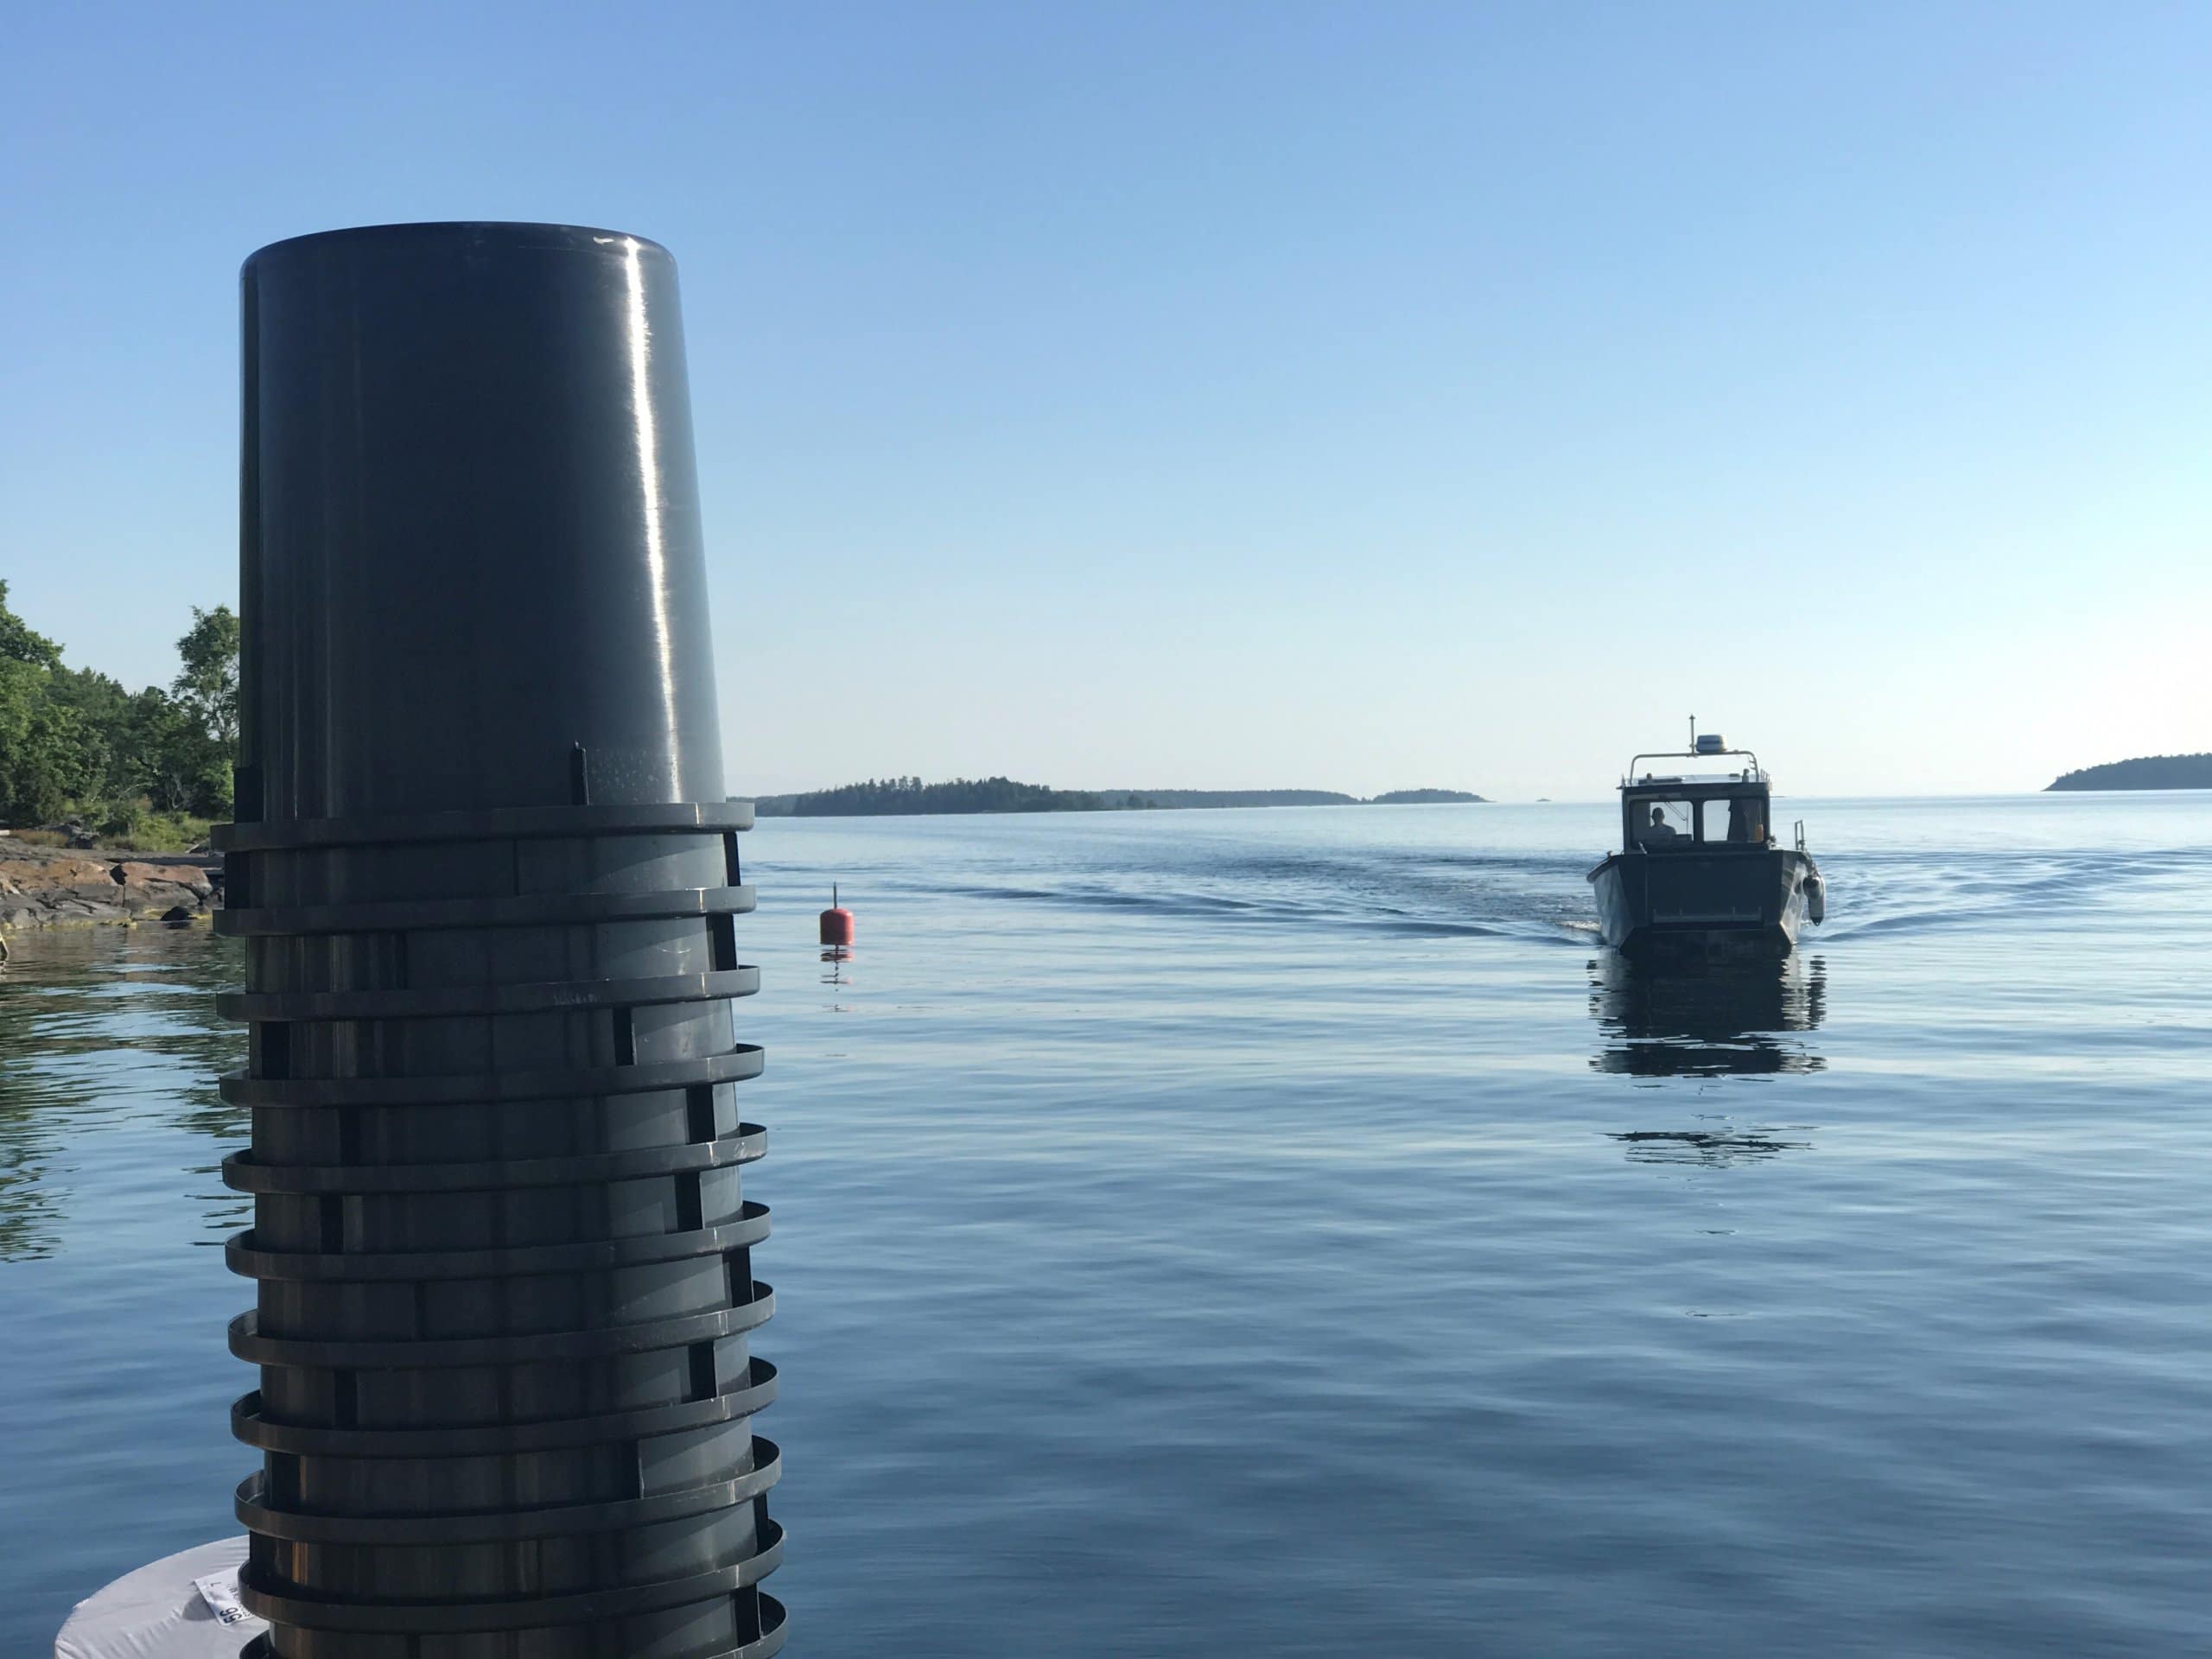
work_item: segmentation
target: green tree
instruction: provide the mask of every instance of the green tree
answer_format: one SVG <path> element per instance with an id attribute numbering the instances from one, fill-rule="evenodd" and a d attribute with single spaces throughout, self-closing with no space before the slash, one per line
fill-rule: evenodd
<path id="1" fill-rule="evenodd" d="M 176 643 L 182 666 L 166 699 L 150 688 L 132 703 L 130 723 L 147 794 L 162 809 L 226 817 L 233 809 L 233 770 L 238 727 L 238 674 L 240 633 L 238 618 L 226 605 L 207 610 L 194 607 L 194 625 Z"/>
<path id="2" fill-rule="evenodd" d="M 235 749 L 238 726 L 238 676 L 240 632 L 238 618 L 227 606 L 219 605 L 211 611 L 194 607 L 194 624 L 176 644 L 183 666 L 170 688 L 188 715 L 226 750 Z"/>
<path id="3" fill-rule="evenodd" d="M 4 790 L 10 818 L 37 823 L 58 817 L 77 799 L 92 792 L 100 778 L 105 752 L 98 734 L 74 709 L 49 697 L 40 697 L 30 705 L 26 717 L 4 746 L 4 759 L 0 760 L 0 790 Z"/>
<path id="4" fill-rule="evenodd" d="M 73 810 L 107 824 L 126 823 L 149 804 L 164 811 L 226 817 L 232 809 L 232 769 L 238 729 L 238 620 L 227 606 L 194 612 L 194 626 L 177 644 L 182 665 L 171 694 L 154 686 L 133 694 L 105 674 L 65 666 L 58 645 L 31 629 L 6 607 L 7 586 L 0 582 L 0 821 L 41 823 Z"/>
<path id="5" fill-rule="evenodd" d="M 149 686 L 129 698 L 117 729 L 116 746 L 124 758 L 111 772 L 121 780 L 118 796 L 144 797 L 159 810 L 221 816 L 229 810 L 230 750 L 216 742 L 179 701 Z"/>
<path id="6" fill-rule="evenodd" d="M 59 665 L 60 652 L 56 643 L 33 631 L 7 607 L 8 583 L 0 579 L 0 664 L 13 664 L 48 669 Z"/>
<path id="7" fill-rule="evenodd" d="M 99 751 L 86 757 L 96 772 L 86 790 L 103 799 L 113 800 L 142 792 L 126 729 L 130 696 L 118 682 L 92 669 L 73 669 L 64 664 L 52 669 L 45 692 L 50 702 L 73 710 Z"/>
<path id="8" fill-rule="evenodd" d="M 58 734 L 46 715 L 48 681 L 60 658 L 57 644 L 30 629 L 7 605 L 7 583 L 0 580 L 0 813 L 11 821 L 51 816 L 41 809 L 54 795 L 43 780 L 41 768 L 50 761 Z"/>

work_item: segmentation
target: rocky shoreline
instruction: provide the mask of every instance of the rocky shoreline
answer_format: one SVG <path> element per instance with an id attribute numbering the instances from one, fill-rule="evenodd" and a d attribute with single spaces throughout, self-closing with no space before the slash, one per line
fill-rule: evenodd
<path id="1" fill-rule="evenodd" d="M 211 854 L 150 854 L 44 847 L 0 835 L 0 932 L 60 925 L 124 925 L 147 920 L 188 921 L 204 916 L 219 905 L 221 858 Z"/>

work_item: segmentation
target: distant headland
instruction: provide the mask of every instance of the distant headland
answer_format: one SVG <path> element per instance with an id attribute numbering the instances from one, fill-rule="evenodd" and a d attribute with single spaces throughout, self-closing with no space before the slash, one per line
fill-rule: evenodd
<path id="1" fill-rule="evenodd" d="M 2212 753 L 2139 758 L 2100 765 L 2066 773 L 2047 786 L 2046 792 L 2072 791 L 2212 789 Z"/>
<path id="2" fill-rule="evenodd" d="M 760 817 L 882 816 L 1017 812 L 1175 810 L 1238 807 L 1481 803 L 1485 798 L 1468 791 L 1433 788 L 1395 791 L 1368 798 L 1337 791 L 1313 790 L 1205 791 L 1175 789 L 1077 791 L 1019 782 L 1002 777 L 925 784 L 916 776 L 867 781 L 821 791 L 755 798 L 755 810 Z"/>

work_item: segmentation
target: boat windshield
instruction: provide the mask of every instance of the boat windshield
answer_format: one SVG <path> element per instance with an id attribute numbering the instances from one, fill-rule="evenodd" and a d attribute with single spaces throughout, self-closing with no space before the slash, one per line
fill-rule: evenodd
<path id="1" fill-rule="evenodd" d="M 1701 845 L 1765 846 L 1768 840 L 1765 801 L 1758 796 L 1738 795 L 1726 798 L 1637 796 L 1629 800 L 1628 827 L 1630 845 L 1649 850 L 1680 849 Z"/>
<path id="2" fill-rule="evenodd" d="M 1724 801 L 1713 800 L 1704 803 L 1704 832 L 1700 839 L 1763 845 L 1766 840 L 1764 804 L 1757 798 L 1738 797 Z"/>
<path id="3" fill-rule="evenodd" d="M 1690 844 L 1695 838 L 1694 804 L 1688 799 L 1667 800 L 1645 798 L 1634 803 L 1630 827 L 1636 843 L 1647 848 Z"/>

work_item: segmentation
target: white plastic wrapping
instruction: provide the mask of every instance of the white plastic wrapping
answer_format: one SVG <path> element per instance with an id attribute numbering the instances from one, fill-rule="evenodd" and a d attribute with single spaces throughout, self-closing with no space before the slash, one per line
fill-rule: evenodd
<path id="1" fill-rule="evenodd" d="M 77 1605 L 56 1639 L 55 1659 L 233 1659 L 250 1639 L 268 1627 L 237 1602 L 237 1573 L 246 1556 L 247 1539 L 242 1535 L 195 1547 L 137 1569 Z"/>

